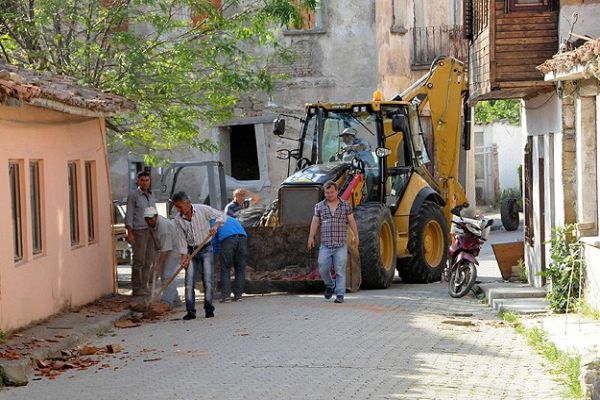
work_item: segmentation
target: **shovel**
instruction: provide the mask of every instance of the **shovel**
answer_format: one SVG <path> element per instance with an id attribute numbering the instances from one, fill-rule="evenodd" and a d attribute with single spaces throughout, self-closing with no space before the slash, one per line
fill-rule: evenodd
<path id="1" fill-rule="evenodd" d="M 157 291 L 152 294 L 147 302 L 137 305 L 131 307 L 133 311 L 144 312 L 151 312 L 153 303 L 159 298 L 170 284 L 174 281 L 177 276 L 184 268 L 183 264 L 180 264 L 176 271 L 172 274 L 169 278 Z M 213 236 L 208 235 L 201 244 L 197 246 L 195 250 L 189 256 L 190 260 L 207 244 L 209 243 Z"/>

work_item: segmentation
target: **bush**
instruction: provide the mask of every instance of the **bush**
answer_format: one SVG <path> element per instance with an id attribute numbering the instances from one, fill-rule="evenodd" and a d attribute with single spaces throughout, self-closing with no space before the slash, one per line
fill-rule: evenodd
<path id="1" fill-rule="evenodd" d="M 551 284 L 551 289 L 547 296 L 552 310 L 557 313 L 563 313 L 570 310 L 576 311 L 579 305 L 579 299 L 580 289 L 583 284 L 583 272 L 584 264 L 582 258 L 582 253 L 583 247 L 576 237 L 576 228 L 574 224 L 570 224 L 563 227 L 558 227 L 552 230 L 551 237 L 549 243 L 551 247 L 550 252 L 551 261 L 549 267 L 540 274 L 550 280 Z"/>

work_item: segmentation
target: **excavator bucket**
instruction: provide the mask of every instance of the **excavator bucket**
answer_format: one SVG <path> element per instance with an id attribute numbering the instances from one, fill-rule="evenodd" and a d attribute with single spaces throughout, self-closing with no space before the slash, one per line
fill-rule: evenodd
<path id="1" fill-rule="evenodd" d="M 310 227 L 287 227 L 249 227 L 245 228 L 248 234 L 248 254 L 245 292 L 250 293 L 285 292 L 319 292 L 325 288 L 319 272 L 317 262 L 319 241 L 312 250 L 307 250 L 307 241 Z M 355 291 L 359 289 L 361 279 L 360 262 L 357 248 L 350 247 L 346 275 L 346 286 L 349 291 Z"/>

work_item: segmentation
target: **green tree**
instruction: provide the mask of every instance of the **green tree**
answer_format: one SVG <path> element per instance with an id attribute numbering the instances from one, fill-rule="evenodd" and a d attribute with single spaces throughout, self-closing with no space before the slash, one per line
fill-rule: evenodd
<path id="1" fill-rule="evenodd" d="M 475 108 L 475 124 L 488 124 L 490 123 L 504 121 L 514 125 L 520 125 L 520 101 L 516 100 L 493 100 L 489 101 L 478 101 Z"/>
<path id="2" fill-rule="evenodd" d="M 296 27 L 303 20 L 296 0 L 0 0 L 0 56 L 5 62 L 24 65 L 28 68 L 73 76 L 81 83 L 124 96 L 136 102 L 137 112 L 107 119 L 111 142 L 144 149 L 150 161 L 160 152 L 182 144 L 205 150 L 215 150 L 215 143 L 198 135 L 199 126 L 214 125 L 231 117 L 233 106 L 244 93 L 270 90 L 275 77 L 269 66 L 274 59 L 290 59 L 291 53 L 276 40 L 275 28 L 287 25 Z M 314 8 L 317 0 L 301 0 L 302 7 Z"/>

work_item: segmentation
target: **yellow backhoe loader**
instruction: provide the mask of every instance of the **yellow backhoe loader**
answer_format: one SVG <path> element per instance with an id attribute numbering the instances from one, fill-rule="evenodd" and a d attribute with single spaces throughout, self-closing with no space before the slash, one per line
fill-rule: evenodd
<path id="1" fill-rule="evenodd" d="M 360 236 L 359 259 L 353 258 L 360 266 L 360 276 L 349 279 L 348 288 L 385 288 L 392 282 L 396 269 L 404 282 L 424 283 L 439 281 L 447 259 L 451 208 L 468 206 L 464 191 L 458 180 L 461 140 L 467 151 L 470 142 L 468 120 L 469 114 L 464 107 L 468 87 L 464 65 L 452 57 L 438 57 L 424 76 L 390 101 L 382 101 L 380 92 L 376 92 L 372 101 L 340 103 L 306 103 L 298 149 L 280 151 L 280 155 L 293 161 L 295 172 L 280 185 L 278 198 L 262 216 L 258 226 L 250 228 L 249 264 L 263 280 L 297 282 L 319 281 L 316 265 L 316 254 L 306 251 L 306 241 L 315 203 L 323 199 L 323 184 L 329 180 L 337 181 L 341 196 L 352 204 Z M 359 152 L 344 152 L 343 132 L 348 131 L 368 148 Z M 279 118 L 274 121 L 274 133 L 285 138 L 285 119 Z M 425 135 L 423 114 L 429 114 L 432 133 Z M 433 156 L 428 153 L 426 136 L 432 139 Z"/>

